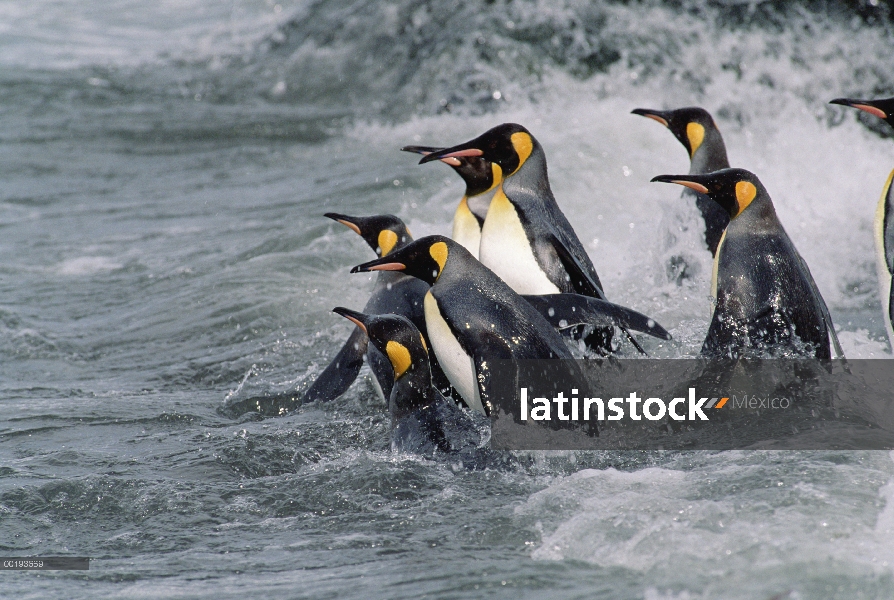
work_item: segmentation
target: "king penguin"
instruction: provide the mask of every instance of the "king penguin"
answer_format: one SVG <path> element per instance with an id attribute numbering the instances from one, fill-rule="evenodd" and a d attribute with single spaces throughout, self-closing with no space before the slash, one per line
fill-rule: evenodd
<path id="1" fill-rule="evenodd" d="M 874 230 L 877 257 L 876 261 L 883 315 L 890 344 L 894 350 L 894 329 L 891 324 L 894 319 L 894 289 L 892 289 L 892 275 L 894 275 L 894 194 L 891 183 L 894 178 L 894 170 L 889 175 L 882 191 L 881 197 L 878 203 L 875 217 Z M 894 98 L 874 100 L 862 100 L 839 98 L 830 103 L 854 107 L 881 118 L 894 128 Z"/>
<path id="2" fill-rule="evenodd" d="M 447 377 L 469 408 L 486 415 L 491 413 L 497 391 L 491 385 L 492 361 L 503 359 L 568 359 L 572 357 L 567 346 L 548 320 L 531 304 L 516 293 L 494 273 L 477 260 L 461 245 L 443 236 L 429 236 L 415 241 L 388 256 L 353 267 L 352 272 L 385 271 L 398 271 L 417 277 L 432 285 L 424 299 L 424 308 L 428 339 Z M 649 332 L 655 335 L 667 335 L 665 331 L 652 320 L 640 315 L 648 324 Z"/>
<path id="3" fill-rule="evenodd" d="M 413 323 L 405 317 L 393 314 L 370 315 L 337 306 L 333 311 L 351 321 L 366 334 L 375 347 L 389 360 L 393 382 L 389 402 L 389 409 L 391 421 L 391 443 L 393 451 L 431 454 L 436 450 L 446 453 L 453 453 L 482 445 L 481 427 L 476 425 L 455 403 L 446 399 L 432 384 L 428 347 L 424 337 Z"/>
<path id="4" fill-rule="evenodd" d="M 500 359 L 571 359 L 572 355 L 562 339 L 549 323 L 528 303 L 459 244 L 443 236 L 429 236 L 415 241 L 394 254 L 353 267 L 352 272 L 382 271 L 399 271 L 418 278 L 432 286 L 424 296 L 425 322 L 433 351 L 448 378 L 470 409 L 489 416 L 492 409 L 490 398 L 494 392 L 490 387 L 490 361 Z"/>
<path id="5" fill-rule="evenodd" d="M 482 226 L 484 222 L 492 199 L 502 179 L 502 169 L 496 164 L 481 157 L 468 156 L 443 158 L 441 161 L 451 166 L 464 181 L 466 185 L 465 193 L 460 201 L 454 214 L 451 238 L 462 245 L 474 256 L 478 258 Z M 424 155 L 443 150 L 444 148 L 420 146 L 406 146 L 401 150 Z"/>
<path id="6" fill-rule="evenodd" d="M 807 266 L 779 221 L 769 194 L 754 173 L 741 169 L 724 169 L 710 174 L 692 175 L 660 175 L 651 180 L 683 185 L 708 196 L 728 213 L 730 220 L 716 254 L 712 286 L 716 307 L 700 354 L 710 358 L 728 358 L 774 356 L 801 356 L 830 359 L 830 336 L 836 346 L 836 352 L 842 356 L 828 311 Z"/>
<path id="7" fill-rule="evenodd" d="M 556 201 L 550 187 L 544 150 L 537 140 L 521 125 L 509 123 L 497 126 L 468 142 L 428 154 L 421 159 L 420 164 L 447 158 L 481 157 L 497 165 L 502 175 L 502 183 L 496 190 L 481 231 L 479 259 L 519 294 L 532 295 L 563 293 L 575 293 L 606 300 L 602 285 L 592 261 Z M 600 353 L 611 353 L 614 329 L 596 329 L 585 338 L 586 345 Z M 640 352 L 645 353 L 629 332 L 624 332 Z"/>
<path id="8" fill-rule="evenodd" d="M 351 335 L 331 363 L 316 379 L 304 396 L 304 402 L 332 400 L 344 393 L 357 377 L 365 355 L 373 372 L 377 390 L 386 402 L 390 395 L 393 379 L 388 361 L 374 346 L 369 348 L 367 335 L 358 327 Z M 425 332 L 425 320 L 423 308 L 423 300 L 429 286 L 419 279 L 399 273 L 381 273 L 377 278 L 376 285 L 363 311 L 373 314 L 395 313 L 409 318 L 421 331 Z M 385 256 L 405 246 L 412 241 L 412 237 L 405 225 L 398 217 L 391 215 L 382 215 L 367 217 L 356 217 L 326 212 L 325 216 L 346 226 L 362 237 L 378 256 Z M 436 382 L 442 390 L 447 385 L 446 378 L 436 364 L 433 370 Z"/>
<path id="9" fill-rule="evenodd" d="M 594 266 L 570 224 L 558 206 L 549 184 L 545 154 L 539 142 L 523 127 L 517 124 L 503 124 L 468 142 L 425 155 L 419 163 L 448 158 L 481 157 L 497 165 L 502 173 L 502 183 L 495 194 L 483 225 L 479 254 L 480 260 L 519 294 L 578 293 L 605 299 L 602 286 Z"/>
<path id="10" fill-rule="evenodd" d="M 635 108 L 632 113 L 652 119 L 667 127 L 686 149 L 690 156 L 690 175 L 704 174 L 730 167 L 724 142 L 713 118 L 707 111 L 699 107 L 688 107 L 667 111 L 661 111 L 650 109 Z M 696 204 L 705 222 L 705 241 L 710 253 L 714 256 L 721 237 L 729 221 L 729 216 L 718 204 L 703 194 L 688 188 L 682 193 L 686 196 L 695 198 Z"/>

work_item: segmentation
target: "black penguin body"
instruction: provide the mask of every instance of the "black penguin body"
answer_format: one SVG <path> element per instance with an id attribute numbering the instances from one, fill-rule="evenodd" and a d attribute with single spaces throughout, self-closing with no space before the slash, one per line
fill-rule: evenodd
<path id="1" fill-rule="evenodd" d="M 755 175 L 742 169 L 726 169 L 705 175 L 668 175 L 656 177 L 653 181 L 671 182 L 694 187 L 724 208 L 731 218 L 716 258 L 716 306 L 701 353 L 707 357 L 807 356 L 822 359 L 831 359 L 829 342 L 834 330 L 823 300 L 806 265 L 779 221 L 767 192 Z"/>
<path id="2" fill-rule="evenodd" d="M 879 289 L 883 317 L 890 344 L 894 350 L 894 329 L 891 324 L 894 320 L 894 287 L 892 287 L 892 276 L 894 276 L 894 194 L 891 189 L 894 178 L 894 170 L 889 174 L 877 206 L 874 223 L 874 234 L 876 249 L 876 260 Z M 871 100 L 845 99 L 832 100 L 831 103 L 854 107 L 881 118 L 894 128 L 894 98 Z"/>
<path id="3" fill-rule="evenodd" d="M 705 174 L 730 167 L 722 136 L 711 115 L 701 107 L 687 107 L 675 110 L 663 111 L 648 109 L 634 109 L 633 113 L 650 118 L 666 126 L 683 145 L 690 156 L 690 175 Z M 687 188 L 683 192 L 683 196 L 693 198 L 704 220 L 705 228 L 704 239 L 709 250 L 714 257 L 723 232 L 729 222 L 729 215 L 706 195 Z"/>
<path id="4" fill-rule="evenodd" d="M 416 241 L 390 256 L 355 267 L 353 271 L 399 269 L 433 284 L 424 300 L 426 325 L 432 348 L 448 378 L 470 408 L 484 414 L 489 414 L 494 390 L 490 389 L 490 372 L 489 361 L 501 359 L 571 359 L 572 355 L 559 335 L 540 313 L 460 245 L 442 236 L 430 236 Z"/>
<path id="5" fill-rule="evenodd" d="M 365 355 L 373 373 L 375 382 L 384 400 L 388 401 L 393 383 L 390 365 L 386 357 L 373 346 L 369 346 L 367 335 L 358 328 L 352 334 L 328 367 L 317 378 L 304 396 L 304 401 L 328 401 L 336 398 L 345 392 L 357 377 Z M 369 314 L 395 314 L 407 317 L 424 333 L 425 329 L 423 298 L 429 287 L 426 283 L 416 278 L 398 272 L 384 272 L 379 274 L 372 293 L 363 310 Z M 393 215 L 383 215 L 371 217 L 354 217 L 328 212 L 326 216 L 347 226 L 363 237 L 377 254 L 385 255 L 410 243 L 412 238 L 402 221 Z M 437 383 L 447 387 L 446 378 L 435 363 L 433 371 Z"/>
<path id="6" fill-rule="evenodd" d="M 746 348 L 756 348 L 772 354 L 776 348 L 796 348 L 791 334 L 796 334 L 802 343 L 812 345 L 815 358 L 831 359 L 827 330 L 822 314 L 792 242 L 779 225 L 771 205 L 769 211 L 763 210 L 730 223 L 725 241 L 719 252 L 717 274 L 716 307 L 702 351 L 703 355 L 714 357 L 736 356 Z"/>

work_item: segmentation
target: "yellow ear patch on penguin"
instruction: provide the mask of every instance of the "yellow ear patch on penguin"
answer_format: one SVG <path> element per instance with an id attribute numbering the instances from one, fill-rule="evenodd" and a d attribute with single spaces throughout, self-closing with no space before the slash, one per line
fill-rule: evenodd
<path id="1" fill-rule="evenodd" d="M 511 142 L 519 158 L 519 163 L 517 170 L 521 167 L 533 151 L 533 141 L 530 135 L 524 132 L 516 132 L 510 136 Z"/>
<path id="2" fill-rule="evenodd" d="M 448 254 L 448 248 L 445 242 L 437 242 L 432 244 L 429 250 L 431 256 L 439 266 L 439 270 L 438 277 L 443 270 L 447 260 Z"/>
<path id="3" fill-rule="evenodd" d="M 393 249 L 397 242 L 398 238 L 397 234 L 394 232 L 388 229 L 380 231 L 378 238 L 378 244 L 381 251 L 381 256 L 385 256 Z"/>
<path id="4" fill-rule="evenodd" d="M 748 181 L 739 181 L 735 187 L 736 196 L 738 207 L 737 216 L 749 206 L 756 196 L 757 192 L 755 185 Z"/>
<path id="5" fill-rule="evenodd" d="M 405 346 L 395 341 L 388 341 L 386 345 L 386 353 L 393 367 L 395 379 L 399 378 L 408 370 L 412 363 L 409 351 Z"/>
<path id="6" fill-rule="evenodd" d="M 689 122 L 686 127 L 686 132 L 690 147 L 690 154 L 693 156 L 704 140 L 705 130 L 701 124 L 694 122 Z"/>

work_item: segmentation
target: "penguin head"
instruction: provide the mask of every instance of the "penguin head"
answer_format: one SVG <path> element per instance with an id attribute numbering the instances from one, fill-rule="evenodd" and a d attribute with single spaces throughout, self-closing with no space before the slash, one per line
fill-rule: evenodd
<path id="1" fill-rule="evenodd" d="M 637 108 L 630 112 L 655 120 L 667 127 L 689 152 L 690 158 L 694 156 L 696 151 L 700 148 L 708 132 L 719 131 L 711 115 L 705 110 L 699 107 L 686 107 L 680 109 L 665 111 Z"/>
<path id="2" fill-rule="evenodd" d="M 871 100 L 864 100 L 840 98 L 830 101 L 830 103 L 853 107 L 864 111 L 884 120 L 894 128 L 894 98 Z"/>
<path id="3" fill-rule="evenodd" d="M 498 165 L 480 156 L 453 156 L 439 159 L 443 162 L 451 166 L 454 170 L 466 183 L 465 197 L 471 197 L 486 193 L 501 183 L 502 179 L 502 170 Z M 400 150 L 420 154 L 426 156 L 434 152 L 441 152 L 444 148 L 420 146 L 405 146 Z"/>
<path id="4" fill-rule="evenodd" d="M 403 316 L 393 314 L 379 315 L 370 315 L 337 306 L 332 311 L 350 320 L 366 333 L 377 349 L 387 357 L 393 368 L 395 382 L 414 370 L 429 368 L 428 348 L 423 336 L 412 322 Z"/>
<path id="5" fill-rule="evenodd" d="M 499 169 L 501 177 L 508 177 L 518 171 L 539 145 L 530 133 L 523 126 L 511 123 L 506 123 L 493 128 L 476 138 L 462 144 L 430 153 L 425 156 L 420 160 L 420 164 L 447 158 L 480 157 L 495 164 Z"/>
<path id="6" fill-rule="evenodd" d="M 651 181 L 673 183 L 685 186 L 708 196 L 727 211 L 731 219 L 738 216 L 749 207 L 757 197 L 768 197 L 765 188 L 756 176 L 747 170 L 735 168 L 729 168 L 707 174 L 691 175 L 662 175 L 654 177 Z"/>
<path id="7" fill-rule="evenodd" d="M 405 224 L 397 217 L 393 215 L 379 215 L 367 217 L 354 217 L 336 213 L 324 213 L 326 217 L 336 221 L 348 227 L 363 238 L 378 256 L 384 256 L 408 244 L 413 239 Z"/>
<path id="8" fill-rule="evenodd" d="M 467 251 L 451 239 L 438 235 L 433 235 L 416 240 L 387 256 L 353 267 L 351 273 L 375 271 L 401 271 L 418 278 L 432 285 L 436 282 L 443 272 L 451 255 L 464 253 L 471 258 Z"/>

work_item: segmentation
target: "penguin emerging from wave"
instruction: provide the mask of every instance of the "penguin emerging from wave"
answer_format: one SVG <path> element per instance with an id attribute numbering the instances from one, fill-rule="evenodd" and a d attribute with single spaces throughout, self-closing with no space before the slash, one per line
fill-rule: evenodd
<path id="1" fill-rule="evenodd" d="M 388 359 L 374 347 L 369 347 L 367 334 L 358 326 L 351 335 L 331 363 L 317 378 L 305 394 L 303 402 L 327 401 L 337 398 L 346 391 L 357 377 L 366 356 L 373 374 L 378 391 L 386 402 L 390 396 L 393 379 Z M 426 332 L 423 305 L 423 299 L 429 287 L 425 282 L 405 274 L 388 272 L 379 274 L 374 289 L 364 310 L 372 314 L 397 314 L 409 318 L 422 332 Z M 398 217 L 391 215 L 382 215 L 367 217 L 356 217 L 326 212 L 325 216 L 344 225 L 362 237 L 378 256 L 385 256 L 404 247 L 412 241 L 412 237 L 405 225 Z M 436 362 L 432 369 L 436 384 L 442 390 L 450 386 Z"/>
<path id="2" fill-rule="evenodd" d="M 652 119 L 667 127 L 686 149 L 690 156 L 690 175 L 705 174 L 730 167 L 724 142 L 713 118 L 707 111 L 699 107 L 687 107 L 674 110 L 664 111 L 640 108 L 634 109 L 632 113 Z M 705 242 L 711 254 L 715 256 L 720 239 L 729 221 L 729 215 L 720 206 L 705 195 L 688 188 L 682 193 L 686 196 L 695 198 L 696 204 L 703 217 L 705 224 Z"/>
<path id="3" fill-rule="evenodd" d="M 894 350 L 894 329 L 891 324 L 894 319 L 894 289 L 892 289 L 892 276 L 894 276 L 894 194 L 891 183 L 894 178 L 894 170 L 889 174 L 876 209 L 874 229 L 877 257 L 876 261 L 883 315 L 889 340 Z M 831 101 L 831 103 L 857 108 L 882 119 L 894 128 L 894 98 L 871 100 L 864 100 L 840 98 Z"/>
<path id="4" fill-rule="evenodd" d="M 399 271 L 418 278 L 432 285 L 423 300 L 428 339 L 447 377 L 469 408 L 486 415 L 491 413 L 496 392 L 491 385 L 492 361 L 503 359 L 571 359 L 572 355 L 565 343 L 548 320 L 531 304 L 516 293 L 494 273 L 473 257 L 464 247 L 443 236 L 429 236 L 415 241 L 388 256 L 353 267 L 352 272 L 385 271 Z M 667 339 L 670 335 L 650 318 L 628 311 L 636 315 L 635 322 L 623 324 L 631 328 L 642 324 L 646 332 Z M 553 318 L 573 312 L 569 304 L 574 303 L 577 295 L 563 295 L 554 298 Z M 598 308 L 581 305 L 581 309 L 598 312 Z M 602 315 L 610 323 L 616 317 Z M 550 311 L 550 306 L 543 306 L 541 310 Z M 567 375 L 574 378 L 579 374 L 575 372 Z"/>
<path id="5" fill-rule="evenodd" d="M 479 260 L 519 294 L 535 295 L 563 293 L 575 293 L 606 300 L 602 285 L 593 263 L 555 199 L 550 187 L 544 149 L 524 126 L 509 123 L 497 126 L 468 142 L 427 154 L 419 163 L 452 158 L 480 157 L 496 165 L 502 175 L 502 184 L 497 188 L 481 230 Z M 601 353 L 612 351 L 613 329 L 597 329 L 585 339 L 588 346 Z M 645 352 L 628 333 L 629 338 L 640 352 Z"/>
<path id="6" fill-rule="evenodd" d="M 466 156 L 442 158 L 441 161 L 451 166 L 466 184 L 466 190 L 454 214 L 451 238 L 462 245 L 474 256 L 478 259 L 481 236 L 481 229 L 484 222 L 492 199 L 502 179 L 502 170 L 498 165 L 481 157 Z M 443 148 L 422 146 L 406 146 L 401 150 L 418 154 L 426 155 L 443 150 Z"/>
<path id="7" fill-rule="evenodd" d="M 694 175 L 660 175 L 651 180 L 683 185 L 708 196 L 728 213 L 730 222 L 718 246 L 712 285 L 716 306 L 701 355 L 712 358 L 729 358 L 769 356 L 806 356 L 830 360 L 830 336 L 839 356 L 843 357 L 826 305 L 815 284 L 808 268 L 779 221 L 768 192 L 755 175 L 743 169 L 724 169 L 710 174 Z"/>
<path id="8" fill-rule="evenodd" d="M 424 337 L 413 323 L 405 317 L 393 314 L 370 315 L 337 306 L 333 311 L 353 322 L 388 360 L 393 383 L 388 403 L 391 420 L 392 451 L 430 454 L 437 450 L 446 454 L 479 447 L 484 443 L 482 431 L 486 431 L 489 424 L 485 421 L 476 423 L 451 400 L 446 399 L 432 384 L 428 347 Z"/>

